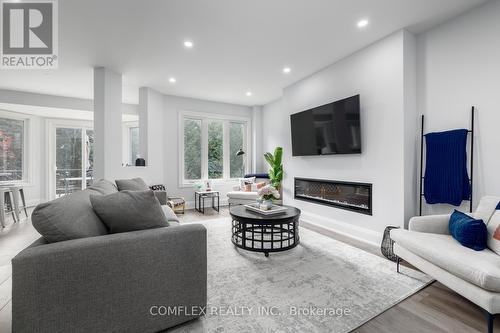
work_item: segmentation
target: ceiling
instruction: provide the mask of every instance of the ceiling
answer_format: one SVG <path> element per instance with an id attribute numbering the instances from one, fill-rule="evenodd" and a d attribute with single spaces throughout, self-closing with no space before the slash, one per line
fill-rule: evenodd
<path id="1" fill-rule="evenodd" d="M 104 66 L 123 74 L 123 100 L 128 103 L 138 103 L 138 87 L 147 86 L 167 94 L 247 105 L 261 105 L 280 97 L 284 87 L 401 28 L 407 28 L 417 33 L 482 3 L 487 0 L 252 0 L 69 0 L 61 0 L 59 4 L 59 70 L 0 70 L 0 88 L 84 98 L 93 98 L 93 66 Z M 370 20 L 367 27 L 359 29 L 356 24 L 362 17 Z M 194 46 L 191 50 L 182 46 L 185 39 L 193 40 Z M 282 73 L 283 66 L 290 66 L 290 74 Z M 178 80 L 174 85 L 167 81 L 172 75 Z M 252 91 L 252 96 L 245 96 L 248 90 Z"/>

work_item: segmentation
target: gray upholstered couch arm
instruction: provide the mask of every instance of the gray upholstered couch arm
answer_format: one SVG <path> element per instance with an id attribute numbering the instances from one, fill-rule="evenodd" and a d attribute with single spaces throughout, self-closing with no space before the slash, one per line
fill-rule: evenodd
<path id="1" fill-rule="evenodd" d="M 448 227 L 450 216 L 450 214 L 446 214 L 444 215 L 438 215 L 420 216 L 411 218 L 409 222 L 409 230 L 414 231 L 427 233 L 444 234 L 449 234 Z"/>
<path id="2" fill-rule="evenodd" d="M 39 241 L 21 252 L 12 260 L 13 278 L 12 302 L 13 306 L 13 331 L 18 333 L 31 332 L 74 332 L 157 332 L 195 317 L 182 312 L 177 315 L 160 315 L 154 306 L 177 307 L 202 307 L 206 305 L 207 289 L 206 228 L 198 223 L 178 226 L 102 236 L 40 245 Z"/>

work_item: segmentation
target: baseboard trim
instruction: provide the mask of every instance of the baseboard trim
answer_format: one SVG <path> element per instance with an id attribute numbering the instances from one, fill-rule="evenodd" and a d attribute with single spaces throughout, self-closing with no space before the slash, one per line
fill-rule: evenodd
<path id="1" fill-rule="evenodd" d="M 325 235 L 342 241 L 342 238 L 347 238 L 348 243 L 356 244 L 356 246 L 360 246 L 373 253 L 380 254 L 380 241 L 382 237 L 382 234 L 371 230 L 367 230 L 357 227 L 349 227 L 352 229 L 353 233 L 346 231 L 347 227 L 340 225 L 340 222 L 335 222 L 329 219 L 327 221 L 331 228 L 324 225 L 328 223 L 317 223 L 318 219 L 326 220 L 326 218 L 307 213 L 301 215 L 300 222 L 302 227 L 318 232 Z M 361 235 L 366 237 L 361 237 L 353 236 L 354 232 Z"/>

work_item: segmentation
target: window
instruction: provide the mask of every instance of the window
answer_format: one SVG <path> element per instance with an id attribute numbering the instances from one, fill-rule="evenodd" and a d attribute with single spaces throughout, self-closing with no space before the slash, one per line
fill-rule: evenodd
<path id="1" fill-rule="evenodd" d="M 129 160 L 130 165 L 135 165 L 135 161 L 139 156 L 139 127 L 130 127 L 128 128 L 129 132 L 129 140 L 130 158 L 130 162 Z"/>
<path id="2" fill-rule="evenodd" d="M 0 117 L 0 182 L 8 182 L 25 181 L 27 177 L 26 172 L 25 157 L 26 149 L 25 145 L 26 125 L 27 120 L 12 118 Z"/>
<path id="3" fill-rule="evenodd" d="M 222 116 L 187 112 L 183 112 L 180 119 L 180 138 L 181 184 L 187 186 L 201 179 L 224 180 L 244 177 L 248 165 L 247 160 L 251 153 L 247 151 L 248 133 L 247 131 L 249 120 L 245 118 L 230 118 Z M 245 155 L 236 155 L 239 150 L 245 151 Z"/>
<path id="4" fill-rule="evenodd" d="M 244 147 L 245 129 L 244 124 L 235 122 L 229 122 L 229 143 L 230 147 L 229 151 L 230 161 L 230 178 L 238 178 L 243 177 L 245 173 L 244 166 L 244 160 L 241 156 L 237 156 L 237 152 Z"/>
<path id="5" fill-rule="evenodd" d="M 82 189 L 82 156 L 82 128 L 73 128 L 57 127 L 55 132 L 56 148 L 55 152 L 56 160 L 56 197 L 58 197 L 69 194 Z"/>
<path id="6" fill-rule="evenodd" d="M 219 179 L 223 177 L 223 160 L 224 156 L 223 151 L 223 121 L 209 121 L 208 126 L 208 179 Z"/>
<path id="7" fill-rule="evenodd" d="M 202 147 L 201 143 L 202 139 L 202 131 L 201 120 L 193 119 L 185 119 L 184 122 L 184 179 L 191 180 L 201 179 L 201 165 Z"/>
<path id="8" fill-rule="evenodd" d="M 77 120 L 51 119 L 45 119 L 45 125 L 47 132 L 47 145 L 46 166 L 47 178 L 46 182 L 47 192 L 47 198 L 52 199 L 58 198 L 86 188 L 93 184 L 94 174 L 94 133 L 92 122 Z"/>
<path id="9" fill-rule="evenodd" d="M 125 166 L 135 166 L 136 159 L 140 156 L 140 130 L 138 121 L 122 120 L 122 139 L 123 137 L 122 145 L 122 156 L 123 160 L 122 165 Z"/>

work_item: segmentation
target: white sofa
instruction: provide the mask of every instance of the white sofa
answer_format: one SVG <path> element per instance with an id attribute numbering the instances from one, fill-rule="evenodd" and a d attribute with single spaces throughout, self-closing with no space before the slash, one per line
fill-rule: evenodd
<path id="1" fill-rule="evenodd" d="M 229 206 L 234 205 L 242 205 L 246 204 L 255 203 L 259 196 L 258 197 L 257 191 L 248 192 L 242 191 L 238 188 L 240 187 L 238 185 L 234 190 L 227 193 L 228 200 Z M 255 181 L 257 183 L 262 182 L 269 183 L 269 179 L 265 178 L 256 178 Z"/>
<path id="2" fill-rule="evenodd" d="M 409 223 L 409 230 L 395 229 L 391 230 L 391 238 L 395 241 L 394 250 L 396 255 L 432 277 L 485 310 L 488 324 L 488 332 L 493 332 L 493 317 L 500 312 L 500 256 L 487 248 L 482 251 L 477 251 L 464 247 L 449 235 L 448 226 L 450 214 L 444 215 L 424 216 L 412 218 Z M 490 219 L 500 201 L 500 197 L 487 196 L 482 199 L 475 213 L 470 214 L 476 218 L 481 218 L 486 224 Z M 399 273 L 399 259 L 396 267 Z"/>

